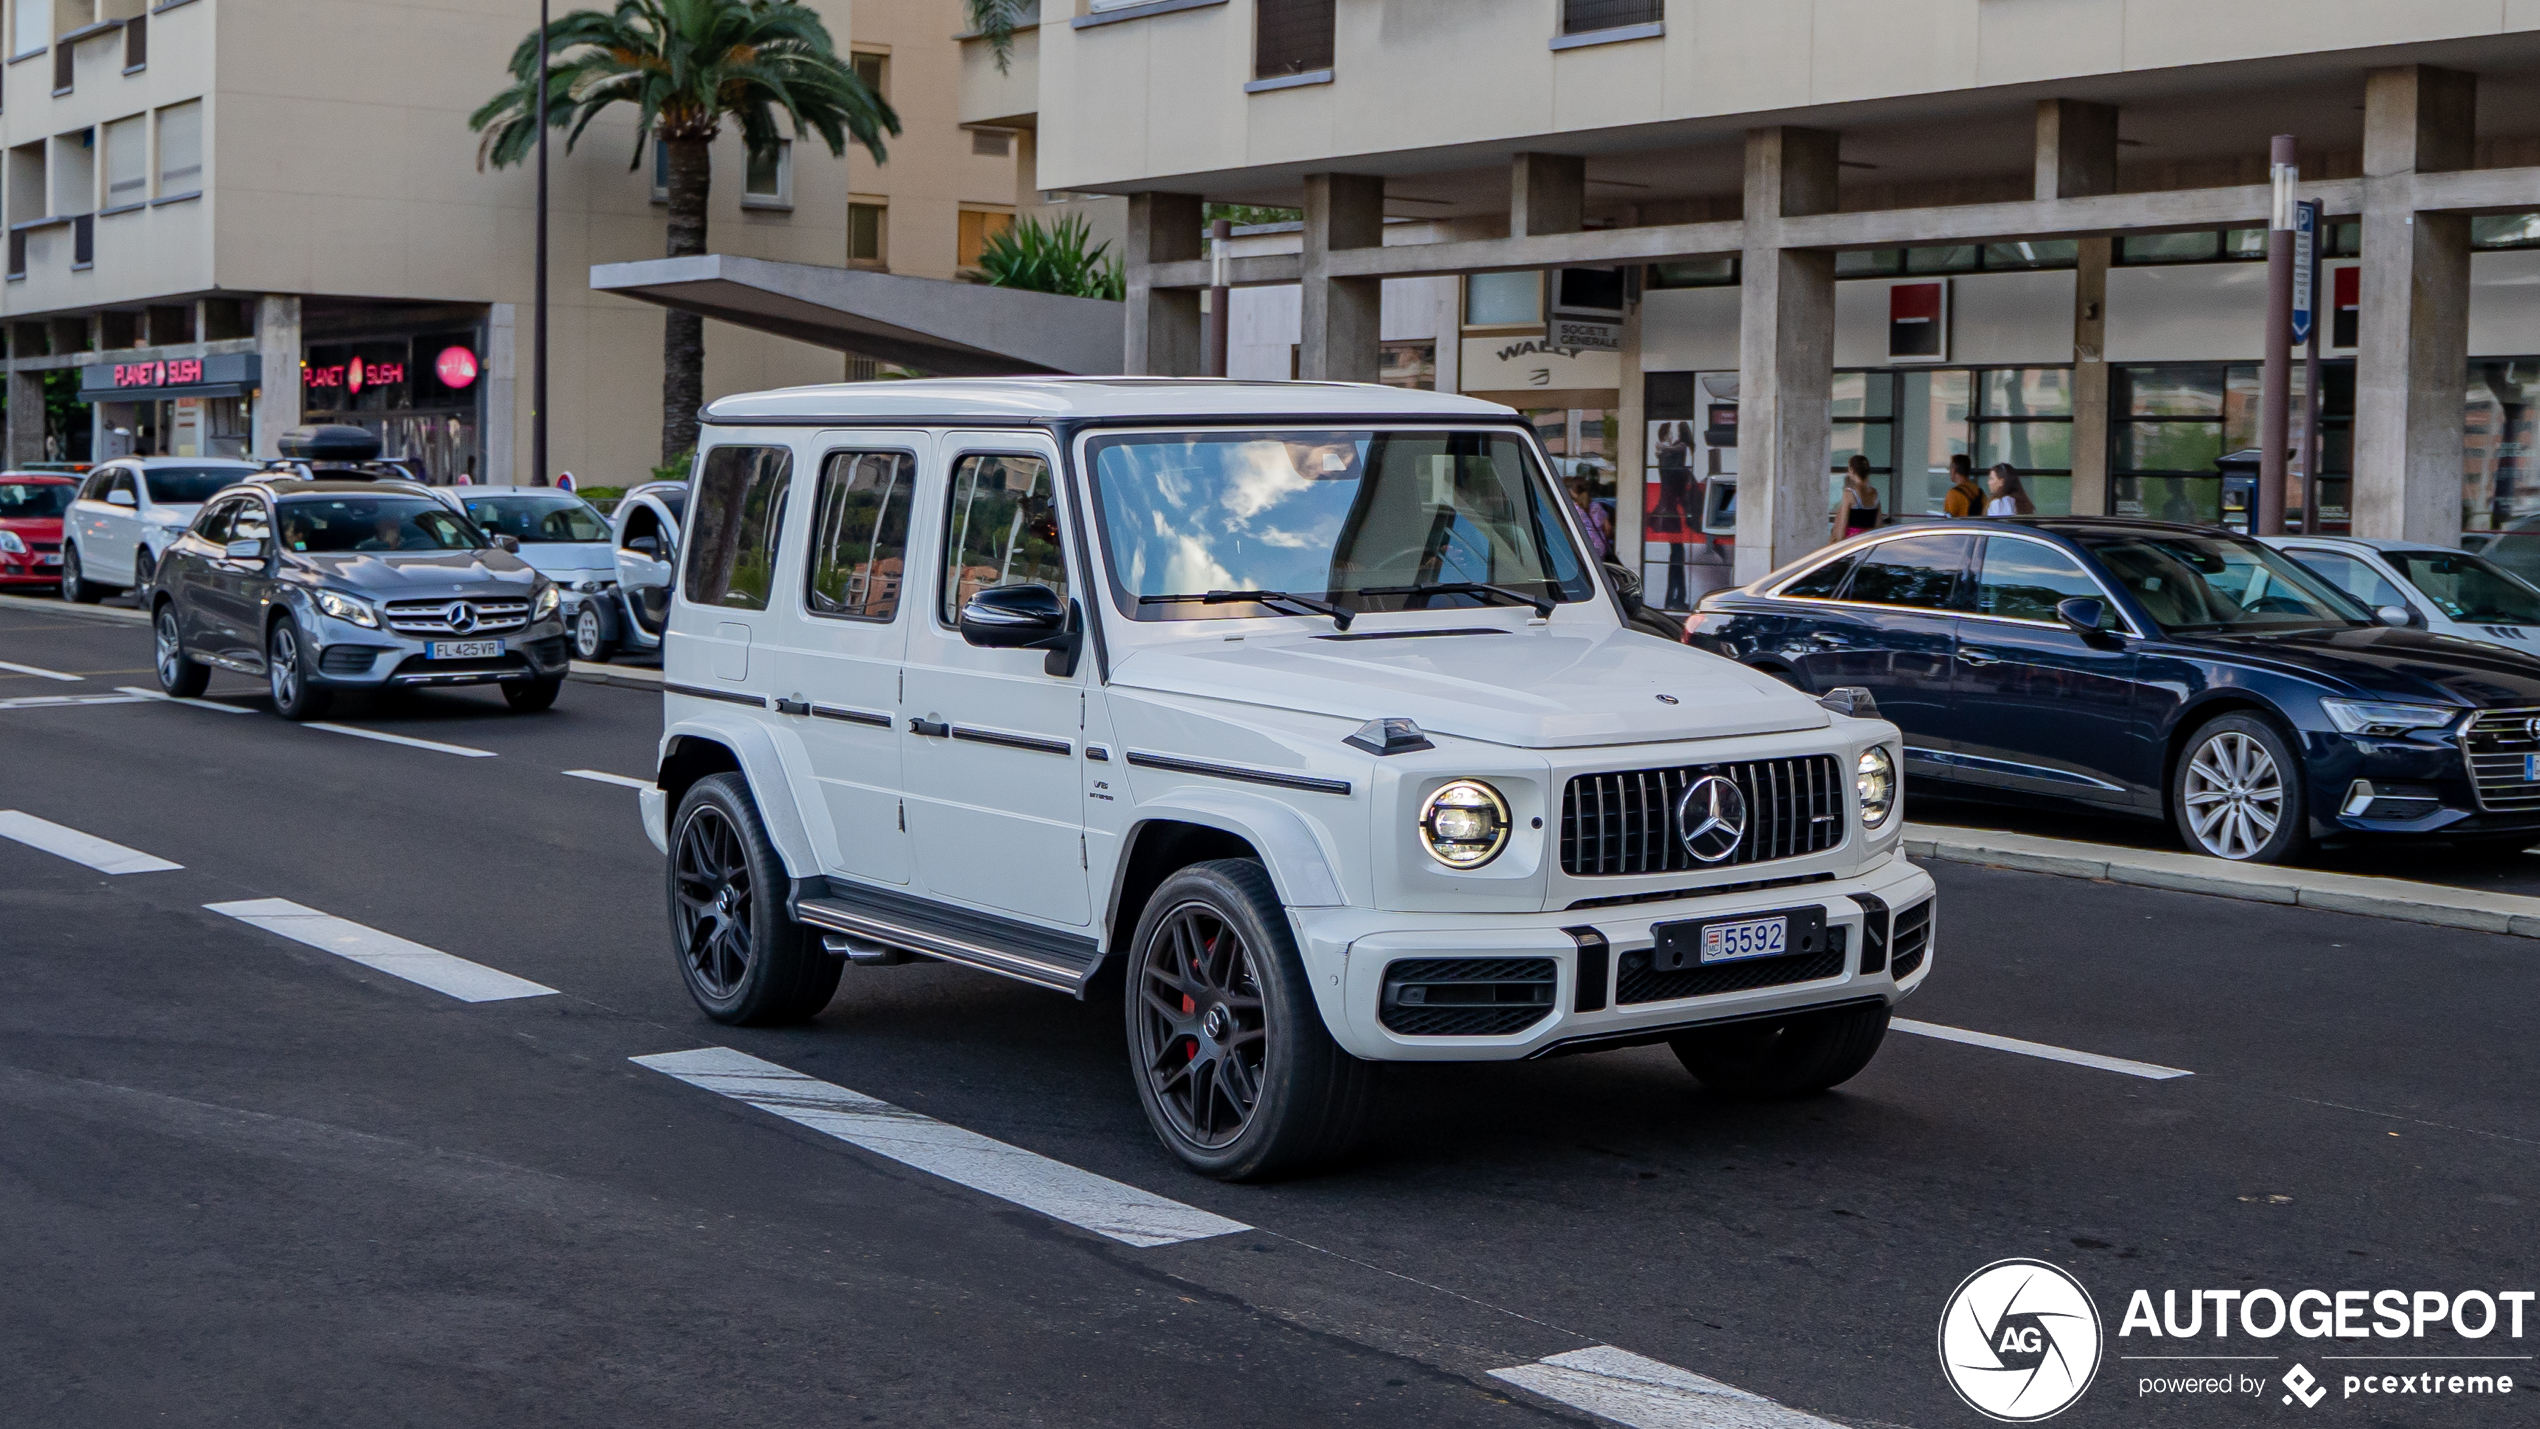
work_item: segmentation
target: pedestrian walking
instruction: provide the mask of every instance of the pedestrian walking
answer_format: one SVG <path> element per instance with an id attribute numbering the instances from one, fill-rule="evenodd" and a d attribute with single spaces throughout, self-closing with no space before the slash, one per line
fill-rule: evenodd
<path id="1" fill-rule="evenodd" d="M 1838 540 L 1875 529 L 1880 522 L 1879 495 L 1871 480 L 1870 466 L 1864 456 L 1856 454 L 1848 459 L 1843 483 L 1836 495 L 1832 512 L 1833 539 Z"/>
<path id="2" fill-rule="evenodd" d="M 1954 453 L 1948 458 L 1952 484 L 1944 499 L 1944 514 L 1956 518 L 1973 517 L 1984 509 L 1985 493 L 1973 475 L 1970 459 L 1963 453 Z"/>
<path id="3" fill-rule="evenodd" d="M 1991 471 L 1988 483 L 1989 500 L 1983 511 L 1987 517 L 2029 516 L 2035 514 L 2034 504 L 2026 493 L 2014 468 L 2008 462 L 1996 464 Z"/>

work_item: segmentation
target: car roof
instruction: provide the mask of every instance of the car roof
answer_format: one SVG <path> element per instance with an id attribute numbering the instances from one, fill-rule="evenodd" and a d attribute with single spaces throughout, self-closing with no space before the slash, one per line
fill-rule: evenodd
<path id="1" fill-rule="evenodd" d="M 234 458 L 206 457 L 124 456 L 109 459 L 99 465 L 113 465 L 136 466 L 146 470 L 166 467 L 203 468 L 231 468 L 250 471 L 262 469 L 263 464 L 258 461 Z"/>
<path id="2" fill-rule="evenodd" d="M 2378 552 L 2388 552 L 2414 550 L 2459 554 L 2458 548 L 2437 543 L 2396 539 L 2365 538 L 2339 535 L 2311 535 L 2289 534 L 2281 537 L 2262 538 L 2273 544 L 2305 544 L 2349 547 Z"/>
<path id="3" fill-rule="evenodd" d="M 0 471 L 0 480 L 75 485 L 80 483 L 81 477 L 77 474 L 41 471 Z"/>
<path id="4" fill-rule="evenodd" d="M 1202 418 L 1322 419 L 1343 416 L 1368 420 L 1458 418 L 1495 424 L 1515 419 L 1514 409 L 1472 398 L 1371 384 L 1148 377 L 1036 377 L 1032 378 L 956 378 L 829 384 L 727 396 L 708 405 L 706 422 L 770 423 L 893 420 L 926 423 L 1036 424 L 1085 419 L 1153 418 L 1164 422 Z"/>
<path id="5" fill-rule="evenodd" d="M 268 491 L 277 498 L 337 494 L 387 494 L 434 496 L 432 489 L 419 483 L 392 479 L 352 480 L 318 478 L 278 477 L 255 483 L 254 487 Z"/>
<path id="6" fill-rule="evenodd" d="M 472 484 L 444 488 L 447 493 L 462 498 L 480 495 L 497 495 L 530 494 L 581 498 L 581 493 L 550 486 L 539 486 L 512 484 L 499 485 Z"/>

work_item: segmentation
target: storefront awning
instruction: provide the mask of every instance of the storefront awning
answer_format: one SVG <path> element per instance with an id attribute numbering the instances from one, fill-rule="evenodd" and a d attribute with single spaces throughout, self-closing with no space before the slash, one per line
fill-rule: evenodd
<path id="1" fill-rule="evenodd" d="M 972 283 L 714 254 L 593 266 L 589 283 L 595 289 L 935 374 L 959 376 L 1042 374 L 1111 375 L 1123 370 L 1124 306 L 1118 302 L 1066 297 Z"/>

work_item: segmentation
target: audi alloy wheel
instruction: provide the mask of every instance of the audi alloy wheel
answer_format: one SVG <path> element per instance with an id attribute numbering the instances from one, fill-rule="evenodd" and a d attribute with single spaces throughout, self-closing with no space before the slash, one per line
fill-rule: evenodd
<path id="1" fill-rule="evenodd" d="M 2300 767 L 2290 745 L 2270 723 L 2248 714 L 2222 715 L 2197 731 L 2182 752 L 2172 792 L 2175 821 L 2192 850 L 2231 861 L 2275 863 L 2289 858 L 2307 841 Z"/>

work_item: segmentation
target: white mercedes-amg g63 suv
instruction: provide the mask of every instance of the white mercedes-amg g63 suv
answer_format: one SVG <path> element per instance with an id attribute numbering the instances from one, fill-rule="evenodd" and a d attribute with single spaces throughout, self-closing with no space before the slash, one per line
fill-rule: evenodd
<path id="1" fill-rule="evenodd" d="M 720 1022 L 808 1019 L 832 998 L 843 965 L 945 960 L 1121 1006 L 1136 1089 L 1160 1139 L 1205 1174 L 1251 1179 L 1313 1166 L 1349 1144 L 1381 1061 L 1502 1060 L 1665 1041 L 1703 1083 L 1740 1095 L 1788 1094 L 1843 1082 L 1875 1054 L 1894 1004 L 1930 974 L 1934 884 L 1902 856 L 1897 730 L 1847 691 L 1822 700 L 1634 627 L 1635 583 L 1596 561 L 1528 426 L 1496 404 L 1375 386 L 1150 379 L 908 380 L 727 397 L 708 408 L 667 614 L 665 731 L 643 818 L 667 860 L 669 938 L 688 990 Z"/>

